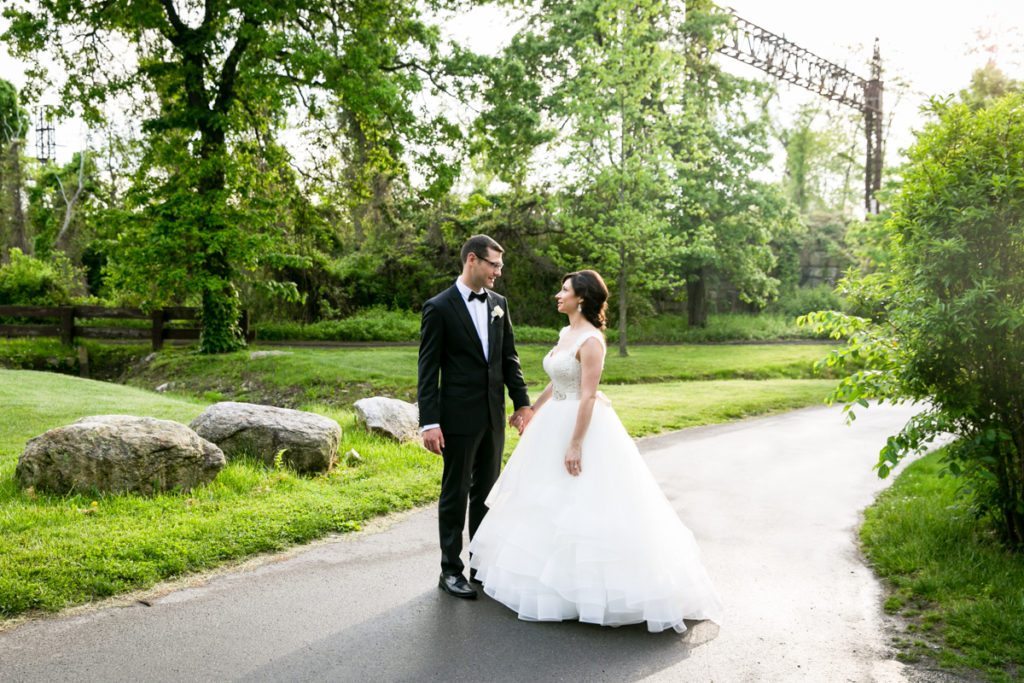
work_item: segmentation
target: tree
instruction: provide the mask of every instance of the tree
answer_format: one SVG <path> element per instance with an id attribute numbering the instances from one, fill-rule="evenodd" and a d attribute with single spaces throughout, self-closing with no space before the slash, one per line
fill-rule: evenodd
<path id="1" fill-rule="evenodd" d="M 145 151 L 124 211 L 115 217 L 121 231 L 110 269 L 116 281 L 151 304 L 195 296 L 202 302 L 202 349 L 210 353 L 238 348 L 239 282 L 282 235 L 269 192 L 279 185 L 288 160 L 275 153 L 274 137 L 295 107 L 314 119 L 342 114 L 365 140 L 357 143 L 381 164 L 397 164 L 395 151 L 403 139 L 434 129 L 413 118 L 409 101 L 425 80 L 439 77 L 438 33 L 420 20 L 416 6 L 396 0 L 369 3 L 335 3 L 328 0 L 268 0 L 185 2 L 173 0 L 114 0 L 100 4 L 84 0 L 26 0 L 3 11 L 12 24 L 4 36 L 19 57 L 37 58 L 46 51 L 59 58 L 68 76 L 60 88 L 65 111 L 77 107 L 89 122 L 103 119 L 103 109 L 123 95 L 135 101 L 144 123 Z M 127 44 L 132 52 L 126 59 L 109 51 L 112 44 Z"/>
<path id="2" fill-rule="evenodd" d="M 7 81 L 0 79 L 0 238 L 7 237 L 0 242 L 0 262 L 7 262 L 10 248 L 16 248 L 25 253 L 30 253 L 28 236 L 22 201 L 23 183 L 24 179 L 21 163 L 21 150 L 29 123 L 28 113 L 20 106 L 17 90 Z"/>
<path id="3" fill-rule="evenodd" d="M 850 337 L 845 347 L 830 355 L 828 364 L 853 369 L 858 362 L 867 364 L 844 379 L 832 398 L 847 404 L 868 406 L 868 399 L 925 402 L 926 407 L 883 447 L 876 467 L 883 477 L 902 459 L 944 432 L 959 437 L 947 450 L 944 460 L 948 472 L 961 478 L 978 514 L 992 517 L 1008 544 L 1024 550 L 1024 388 L 1020 381 L 1024 360 L 1024 170 L 1024 94 L 1010 94 L 975 109 L 970 104 L 936 100 L 930 104 L 934 119 L 917 135 L 885 228 L 891 233 L 890 269 L 845 282 L 845 287 L 874 305 L 872 319 L 820 312 L 806 318 L 821 329 Z"/>
<path id="4" fill-rule="evenodd" d="M 741 300 L 763 306 L 777 292 L 778 280 L 771 274 L 777 262 L 771 246 L 774 239 L 798 229 L 798 218 L 778 189 L 755 178 L 771 159 L 767 146 L 769 127 L 765 104 L 770 90 L 763 84 L 727 74 L 712 59 L 715 47 L 720 44 L 730 19 L 705 0 L 688 1 L 682 49 L 685 60 L 684 116 L 680 120 L 673 143 L 674 176 L 672 193 L 671 232 L 686 246 L 677 257 L 685 284 L 689 326 L 702 327 L 707 324 L 707 282 L 717 272 L 737 288 Z"/>

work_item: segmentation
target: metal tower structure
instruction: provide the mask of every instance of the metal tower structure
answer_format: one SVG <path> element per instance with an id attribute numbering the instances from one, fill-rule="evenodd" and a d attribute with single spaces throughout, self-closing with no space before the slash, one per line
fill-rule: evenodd
<path id="1" fill-rule="evenodd" d="M 867 212 L 878 213 L 879 205 L 875 195 L 881 185 L 882 159 L 882 97 L 881 62 L 878 40 L 875 40 L 870 79 L 866 79 L 797 45 L 785 38 L 744 19 L 729 10 L 733 17 L 733 26 L 719 52 L 755 67 L 776 78 L 798 85 L 826 98 L 860 111 L 864 116 L 866 140 L 864 200 Z"/>
<path id="2" fill-rule="evenodd" d="M 37 155 L 37 160 L 43 164 L 56 160 L 55 145 L 55 128 L 53 124 L 48 111 L 44 108 L 39 111 L 35 132 Z"/>

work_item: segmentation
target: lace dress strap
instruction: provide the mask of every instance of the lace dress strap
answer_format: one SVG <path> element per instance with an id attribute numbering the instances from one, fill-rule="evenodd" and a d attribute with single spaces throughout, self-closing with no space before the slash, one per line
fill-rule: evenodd
<path id="1" fill-rule="evenodd" d="M 591 330 L 580 335 L 574 342 L 572 349 L 573 356 L 579 350 L 587 339 L 594 337 L 598 338 L 603 348 L 606 346 L 603 334 L 597 330 Z"/>

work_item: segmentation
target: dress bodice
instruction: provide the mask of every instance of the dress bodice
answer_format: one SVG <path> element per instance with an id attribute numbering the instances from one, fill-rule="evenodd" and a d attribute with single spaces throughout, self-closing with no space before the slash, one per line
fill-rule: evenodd
<path id="1" fill-rule="evenodd" d="M 582 367 L 577 355 L 579 349 L 585 341 L 591 337 L 597 337 L 604 347 L 603 335 L 597 330 L 585 331 L 573 341 L 571 345 L 561 349 L 566 339 L 566 335 L 571 334 L 569 327 L 564 327 L 560 332 L 560 342 L 545 357 L 542 364 L 552 383 L 552 398 L 556 400 L 574 399 L 579 397 L 581 386 L 581 373 Z"/>

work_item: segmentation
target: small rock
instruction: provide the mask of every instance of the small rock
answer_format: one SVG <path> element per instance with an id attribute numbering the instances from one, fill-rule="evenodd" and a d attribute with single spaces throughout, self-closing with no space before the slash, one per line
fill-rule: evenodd
<path id="1" fill-rule="evenodd" d="M 217 403 L 209 407 L 190 424 L 199 435 L 218 445 L 229 459 L 244 455 L 257 457 L 270 467 L 275 466 L 275 456 L 284 449 L 283 463 L 300 473 L 322 472 L 329 470 L 335 462 L 342 433 L 340 425 L 334 420 L 314 413 L 263 405 L 227 401 Z"/>
<path id="2" fill-rule="evenodd" d="M 363 463 L 363 459 L 359 453 L 354 449 L 350 449 L 344 456 L 346 465 L 351 466 L 355 466 L 359 465 Z"/>
<path id="3" fill-rule="evenodd" d="M 271 357 L 283 356 L 288 355 L 292 355 L 292 352 L 277 350 L 268 350 L 266 351 L 254 351 L 249 354 L 249 359 L 253 360 Z"/>
<path id="4" fill-rule="evenodd" d="M 150 363 L 158 357 L 158 352 L 151 352 L 143 358 L 141 362 L 144 364 Z"/>
<path id="5" fill-rule="evenodd" d="M 173 382 L 166 382 L 156 387 L 155 391 L 161 393 L 165 393 L 173 388 Z"/>
<path id="6" fill-rule="evenodd" d="M 371 431 L 390 437 L 400 442 L 415 441 L 419 439 L 419 419 L 417 405 L 400 400 L 384 397 L 371 397 L 356 401 L 354 405 L 358 422 Z"/>

